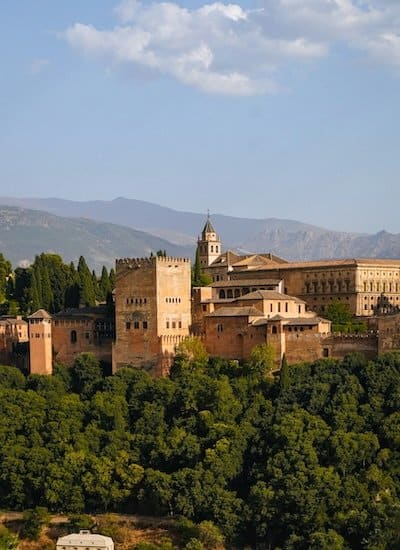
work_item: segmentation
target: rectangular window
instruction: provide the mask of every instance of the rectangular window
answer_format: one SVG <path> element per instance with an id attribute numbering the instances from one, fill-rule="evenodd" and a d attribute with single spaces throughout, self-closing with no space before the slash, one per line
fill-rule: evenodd
<path id="1" fill-rule="evenodd" d="M 178 326 L 180 328 L 182 328 L 182 323 L 183 322 L 179 321 Z"/>
<path id="2" fill-rule="evenodd" d="M 169 329 L 170 325 L 169 321 L 167 321 L 166 324 L 166 328 Z"/>
<path id="3" fill-rule="evenodd" d="M 143 324 L 143 329 L 145 329 L 145 331 L 148 327 L 148 325 L 147 321 L 144 321 Z"/>
<path id="4" fill-rule="evenodd" d="M 175 329 L 176 327 L 176 322 L 174 321 L 172 321 L 172 329 Z"/>
<path id="5" fill-rule="evenodd" d="M 139 321 L 134 321 L 134 329 L 139 329 Z"/>
<path id="6" fill-rule="evenodd" d="M 130 330 L 131 326 L 131 323 L 130 322 L 126 322 L 126 330 Z"/>

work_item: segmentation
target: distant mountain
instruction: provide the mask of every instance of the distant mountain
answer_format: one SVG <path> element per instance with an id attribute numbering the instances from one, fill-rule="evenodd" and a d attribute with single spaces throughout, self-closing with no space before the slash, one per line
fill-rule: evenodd
<path id="1" fill-rule="evenodd" d="M 192 256 L 194 247 L 186 246 L 179 246 L 149 234 L 118 225 L 79 218 L 71 218 L 55 216 L 46 212 L 6 206 L 0 206 L 0 250 L 12 263 L 14 267 L 33 261 L 35 255 L 45 252 L 52 252 L 60 254 L 66 262 L 72 261 L 77 262 L 80 255 L 84 256 L 89 266 L 99 272 L 102 266 L 112 267 L 115 263 L 115 258 L 132 257 L 144 257 L 161 249 L 174 256 Z"/>
<path id="2" fill-rule="evenodd" d="M 152 203 L 120 197 L 111 201 L 90 201 L 80 202 L 54 198 L 39 199 L 35 198 L 22 198 L 0 197 L 0 204 L 30 208 L 49 212 L 56 215 L 71 217 L 82 217 L 105 222 L 115 223 L 147 232 L 178 244 L 194 244 L 205 223 L 206 214 L 183 212 L 160 206 Z M 291 220 L 238 218 L 219 214 L 212 214 L 212 220 L 226 247 L 237 247 L 266 230 L 307 231 L 323 232 L 327 231 L 311 225 Z"/>
<path id="3" fill-rule="evenodd" d="M 355 257 L 367 257 L 400 258 L 400 235 L 394 235 L 383 231 L 373 235 L 333 231 L 296 221 L 271 218 L 261 219 L 239 218 L 216 214 L 212 214 L 212 221 L 221 238 L 224 249 L 231 248 L 244 252 L 272 252 L 289 260 L 304 260 Z M 160 238 L 168 244 L 158 246 L 144 245 L 142 249 L 166 248 L 172 252 L 174 245 L 178 251 L 186 251 L 186 255 L 192 255 L 197 237 L 204 225 L 206 215 L 189 212 L 182 212 L 147 202 L 121 197 L 111 201 L 92 201 L 80 202 L 54 198 L 43 199 L 0 197 L 0 204 L 4 204 L 36 209 L 68 217 L 88 218 L 101 222 L 114 223 L 147 233 L 146 239 Z M 115 249 L 113 257 L 120 256 L 121 242 Z"/>

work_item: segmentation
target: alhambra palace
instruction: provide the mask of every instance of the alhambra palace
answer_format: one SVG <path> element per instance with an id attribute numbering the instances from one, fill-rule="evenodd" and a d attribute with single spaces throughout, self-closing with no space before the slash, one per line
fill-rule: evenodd
<path id="1" fill-rule="evenodd" d="M 125 366 L 143 368 L 156 377 L 168 374 L 177 346 L 189 336 L 199 336 L 210 355 L 241 361 L 248 359 L 255 345 L 267 343 L 274 349 L 277 369 L 284 355 L 289 363 L 311 361 L 324 357 L 341 358 L 352 352 L 361 352 L 368 358 L 374 358 L 380 353 L 400 348 L 400 259 L 360 259 L 290 262 L 272 254 L 239 255 L 231 251 L 223 252 L 220 238 L 208 217 L 197 245 L 202 272 L 213 281 L 208 286 L 191 288 L 191 261 L 186 258 L 158 257 L 116 259 L 115 316 L 109 317 L 105 306 L 69 310 L 52 315 L 44 310 L 35 311 L 26 321 L 19 318 L 1 318 L 0 323 L 0 361 L 16 364 L 27 363 L 30 374 L 51 374 L 54 361 L 71 366 L 79 353 L 91 352 L 101 361 L 112 366 L 112 373 Z M 346 303 L 353 315 L 367 322 L 367 332 L 357 335 L 344 335 L 331 332 L 331 322 L 323 317 L 326 307 L 335 300 Z"/>

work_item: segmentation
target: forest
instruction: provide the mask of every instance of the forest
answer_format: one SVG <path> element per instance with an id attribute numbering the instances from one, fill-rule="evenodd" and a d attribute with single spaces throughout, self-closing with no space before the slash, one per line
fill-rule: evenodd
<path id="1" fill-rule="evenodd" d="M 115 285 L 115 273 L 112 268 L 109 273 L 104 265 L 100 277 L 89 268 L 84 257 L 80 257 L 77 266 L 72 262 L 66 265 L 59 254 L 43 253 L 35 257 L 34 262 L 28 267 L 17 267 L 14 271 L 10 263 L 0 252 L 0 315 L 28 315 L 43 307 L 50 313 L 56 313 L 65 309 L 86 306 L 94 306 L 98 303 L 103 302 L 112 303 L 112 291 Z"/>
<path id="2" fill-rule="evenodd" d="M 24 375 L 14 367 L 0 367 L 0 508 L 11 510 L 25 510 L 40 506 L 54 512 L 73 514 L 117 511 L 211 523 L 221 530 L 227 548 L 304 549 L 398 549 L 400 545 L 400 353 L 391 353 L 369 363 L 360 355 L 347 356 L 343 361 L 321 360 L 311 364 L 287 365 L 285 361 L 278 377 L 269 376 L 260 354 L 246 364 L 209 358 L 199 350 L 194 354 L 178 353 L 169 377 L 155 380 L 142 370 L 124 368 L 112 376 L 104 376 L 97 360 L 89 354 L 80 355 L 71 369 L 58 365 L 53 376 Z"/>

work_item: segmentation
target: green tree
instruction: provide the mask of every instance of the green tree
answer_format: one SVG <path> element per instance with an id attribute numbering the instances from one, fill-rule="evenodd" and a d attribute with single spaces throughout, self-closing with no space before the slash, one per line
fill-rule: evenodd
<path id="1" fill-rule="evenodd" d="M 207 274 L 203 273 L 200 260 L 200 253 L 197 247 L 194 265 L 192 269 L 192 286 L 207 286 L 212 283 L 211 277 Z"/>
<path id="2" fill-rule="evenodd" d="M 105 266 L 103 266 L 99 283 L 99 294 L 101 301 L 106 301 L 108 297 L 112 290 L 109 275 L 107 269 Z"/>
<path id="3" fill-rule="evenodd" d="M 247 364 L 249 371 L 255 374 L 263 376 L 269 373 L 274 369 L 275 365 L 275 356 L 276 356 L 274 348 L 268 344 L 259 344 L 252 349 L 249 360 Z"/>
<path id="4" fill-rule="evenodd" d="M 25 510 L 23 514 L 23 525 L 21 533 L 22 537 L 32 540 L 37 540 L 41 533 L 42 528 L 49 523 L 50 517 L 48 513 L 47 508 L 41 507 L 36 507 L 36 508 Z"/>
<path id="5" fill-rule="evenodd" d="M 281 368 L 279 374 L 279 386 L 280 392 L 281 394 L 285 392 L 288 388 L 290 384 L 289 369 L 286 358 L 286 357 L 285 353 L 282 358 Z"/>
<path id="6" fill-rule="evenodd" d="M 17 550 L 19 545 L 18 536 L 10 531 L 3 525 L 0 524 L 0 550 Z"/>
<path id="7" fill-rule="evenodd" d="M 94 285 L 92 275 L 89 269 L 83 256 L 80 256 L 78 264 L 79 285 L 80 289 L 80 304 L 84 306 L 94 306 L 96 302 L 96 294 Z"/>
<path id="8" fill-rule="evenodd" d="M 72 368 L 72 382 L 74 390 L 85 398 L 90 397 L 94 391 L 99 385 L 103 378 L 99 360 L 91 353 L 81 353 L 76 359 Z"/>
<path id="9" fill-rule="evenodd" d="M 11 274 L 12 268 L 11 263 L 7 260 L 5 258 L 1 252 L 0 255 L 0 304 L 6 300 L 7 284 L 8 279 Z"/>
<path id="10" fill-rule="evenodd" d="M 199 524 L 197 529 L 198 533 L 197 538 L 201 541 L 204 546 L 206 550 L 213 550 L 222 547 L 224 543 L 224 537 L 220 530 L 213 522 L 208 520 L 204 520 Z"/>
<path id="11" fill-rule="evenodd" d="M 189 337 L 184 340 L 177 346 L 174 365 L 172 372 L 176 373 L 183 369 L 189 369 L 193 370 L 205 367 L 208 361 L 208 354 L 203 343 L 199 337 L 193 336 L 194 337 Z"/>

